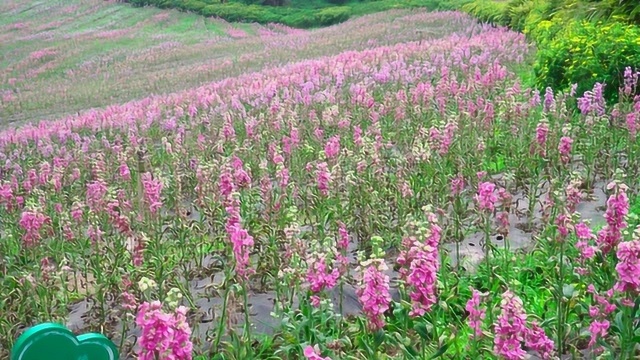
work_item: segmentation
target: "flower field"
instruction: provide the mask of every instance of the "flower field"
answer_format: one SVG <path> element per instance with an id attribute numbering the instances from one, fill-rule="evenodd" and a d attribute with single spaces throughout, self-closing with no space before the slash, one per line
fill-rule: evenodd
<path id="1" fill-rule="evenodd" d="M 395 11 L 366 16 L 321 30 L 298 31 L 278 26 L 245 25 L 253 31 L 226 30 L 215 36 L 204 32 L 194 39 L 135 34 L 150 23 L 197 16 L 91 0 L 88 14 L 138 10 L 149 18 L 107 25 L 99 31 L 77 31 L 68 38 L 62 4 L 48 12 L 60 21 L 48 35 L 27 40 L 37 23 L 0 23 L 2 40 L 23 52 L 23 60 L 1 57 L 0 86 L 10 100 L 3 99 L 0 116 L 5 122 L 37 120 L 51 108 L 52 120 L 9 127 L 0 134 L 0 297 L 0 357 L 4 358 L 24 328 L 45 321 L 61 322 L 77 333 L 101 332 L 114 341 L 124 359 L 475 359 L 636 358 L 640 339 L 640 234 L 639 225 L 640 97 L 634 98 L 639 74 L 628 68 L 617 104 L 606 104 L 601 83 L 585 94 L 541 92 L 523 86 L 519 76 L 532 49 L 521 33 L 481 24 L 458 12 Z M 84 68 L 70 65 L 75 55 L 93 53 L 99 37 L 129 39 L 133 52 L 116 43 Z M 0 8 L 22 14 L 23 6 L 12 0 Z M 216 29 L 232 25 L 200 19 Z M 30 78 L 29 70 L 48 68 Z"/>

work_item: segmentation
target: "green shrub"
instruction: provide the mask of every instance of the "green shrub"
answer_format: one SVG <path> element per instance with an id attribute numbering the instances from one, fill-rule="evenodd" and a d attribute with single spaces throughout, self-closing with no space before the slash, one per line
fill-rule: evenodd
<path id="1" fill-rule="evenodd" d="M 201 13 L 202 10 L 207 4 L 201 1 L 195 0 L 188 0 L 184 1 L 182 6 L 181 9 L 185 11 L 191 11 L 197 13 Z"/>
<path id="2" fill-rule="evenodd" d="M 267 7 L 255 5 L 245 5 L 237 3 L 226 3 L 222 4 L 207 5 L 201 10 L 201 14 L 205 16 L 213 16 L 218 17 L 230 22 L 250 22 L 263 23 L 275 22 L 279 20 L 278 16 L 270 12 Z"/>
<path id="3" fill-rule="evenodd" d="M 554 34 L 554 22 L 547 21 L 540 24 L 538 31 L 538 37 L 542 40 L 538 47 L 534 69 L 536 80 L 536 85 L 541 89 L 549 86 L 555 89 L 566 90 L 574 83 L 578 84 L 577 93 L 581 94 L 588 90 L 592 89 L 596 82 L 606 83 L 605 96 L 609 101 L 617 101 L 618 89 L 622 81 L 624 70 L 627 66 L 634 68 L 640 68 L 640 27 L 618 23 L 596 23 L 585 21 L 576 21 L 570 22 Z M 544 38 L 544 32 L 540 28 L 548 28 L 551 32 L 548 38 Z"/>
<path id="4" fill-rule="evenodd" d="M 507 10 L 508 3 L 482 0 L 475 0 L 473 2 L 463 5 L 461 9 L 466 12 L 479 19 L 480 21 L 499 25 L 507 26 L 509 22 L 506 10 Z"/>
<path id="5" fill-rule="evenodd" d="M 322 9 L 316 12 L 317 23 L 321 26 L 326 26 L 340 23 L 345 21 L 349 19 L 350 15 L 350 8 L 346 7 L 333 7 L 329 8 Z"/>
<path id="6" fill-rule="evenodd" d="M 525 26 L 526 20 L 531 11 L 536 7 L 536 1 L 532 0 L 511 0 L 508 4 L 505 10 L 505 15 L 508 19 L 508 26 L 513 29 L 517 31 L 523 31 Z"/>
<path id="7" fill-rule="evenodd" d="M 285 16 L 280 19 L 280 22 L 288 26 L 296 28 L 310 28 L 316 25 L 316 17 L 308 12 L 297 12 L 297 13 Z"/>

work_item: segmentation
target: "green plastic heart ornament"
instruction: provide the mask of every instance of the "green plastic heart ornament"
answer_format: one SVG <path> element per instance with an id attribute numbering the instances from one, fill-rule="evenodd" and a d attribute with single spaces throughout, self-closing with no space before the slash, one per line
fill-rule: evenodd
<path id="1" fill-rule="evenodd" d="M 118 360 L 119 357 L 117 348 L 110 340 L 101 334 L 95 333 L 91 333 L 75 336 L 71 331 L 61 324 L 53 323 L 43 323 L 28 329 L 17 340 L 12 350 L 11 356 L 11 360 Z"/>

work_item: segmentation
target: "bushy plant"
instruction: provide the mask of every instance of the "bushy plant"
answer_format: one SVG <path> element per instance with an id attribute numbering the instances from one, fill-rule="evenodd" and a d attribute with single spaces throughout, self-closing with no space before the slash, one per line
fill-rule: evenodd
<path id="1" fill-rule="evenodd" d="M 322 26 L 326 26 L 335 24 L 343 22 L 349 19 L 350 15 L 350 9 L 347 7 L 333 7 L 320 10 L 315 14 L 317 18 L 317 23 Z"/>
<path id="2" fill-rule="evenodd" d="M 503 2 L 497 2 L 491 1 L 477 0 L 470 3 L 463 5 L 461 9 L 477 18 L 481 21 L 499 25 L 508 25 L 508 18 L 506 15 L 506 10 L 509 3 Z"/>
<path id="3" fill-rule="evenodd" d="M 610 101 L 616 101 L 625 68 L 629 66 L 633 68 L 640 67 L 640 28 L 619 23 L 596 23 L 585 21 L 578 22 L 574 21 L 567 25 L 551 38 L 544 41 L 538 52 L 534 69 L 536 76 L 536 82 L 539 88 L 551 87 L 555 89 L 568 89 L 573 84 L 578 84 L 577 91 L 579 95 L 586 91 L 592 89 L 596 82 L 606 83 L 605 96 Z M 547 28 L 553 32 L 553 23 L 549 23 Z M 541 31 L 538 36 L 543 39 L 544 32 Z"/>
<path id="4" fill-rule="evenodd" d="M 203 8 L 201 12 L 203 16 L 214 16 L 219 17 L 231 22 L 251 22 L 262 23 L 277 22 L 280 18 L 271 12 L 267 8 L 255 5 L 246 5 L 235 3 L 226 3 L 222 4 L 208 5 Z"/>

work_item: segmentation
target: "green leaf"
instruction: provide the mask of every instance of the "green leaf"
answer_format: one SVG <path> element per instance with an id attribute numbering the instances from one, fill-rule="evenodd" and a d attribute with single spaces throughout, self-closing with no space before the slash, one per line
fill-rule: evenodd
<path id="1" fill-rule="evenodd" d="M 419 356 L 419 352 L 412 346 L 401 345 L 405 352 L 407 354 L 411 356 L 411 358 L 415 358 Z"/>
<path id="2" fill-rule="evenodd" d="M 379 330 L 374 333 L 374 344 L 377 349 L 384 341 L 385 337 L 385 333 L 383 330 Z"/>
<path id="3" fill-rule="evenodd" d="M 436 359 L 442 356 L 446 352 L 450 345 L 450 343 L 446 343 L 439 348 L 436 353 L 432 355 L 429 359 L 434 360 L 432 359 Z"/>
<path id="4" fill-rule="evenodd" d="M 416 323 L 414 327 L 414 329 L 423 340 L 425 340 L 429 339 L 429 331 L 426 323 Z"/>

